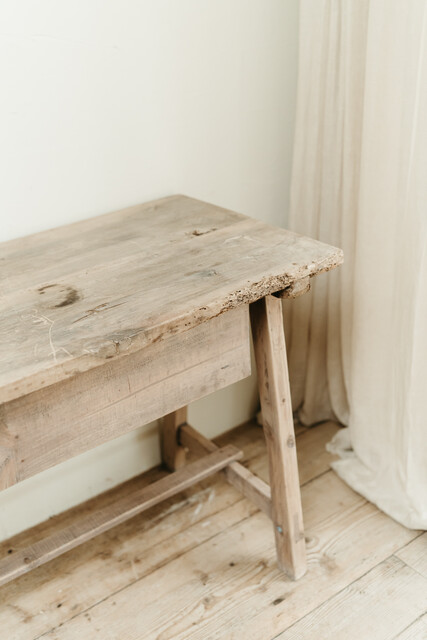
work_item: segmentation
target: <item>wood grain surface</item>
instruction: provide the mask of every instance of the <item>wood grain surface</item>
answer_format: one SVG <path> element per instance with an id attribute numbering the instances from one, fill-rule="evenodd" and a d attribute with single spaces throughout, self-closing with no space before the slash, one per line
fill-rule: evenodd
<path id="1" fill-rule="evenodd" d="M 342 262 L 341 250 L 227 210 L 183 196 L 174 196 L 0 244 L 0 292 L 1 302 L 0 325 L 0 402 L 8 401 L 98 366 L 107 360 L 121 357 L 173 334 L 183 332 L 223 312 L 288 287 L 296 281 L 333 268 Z"/>
<path id="2" fill-rule="evenodd" d="M 14 554 L 10 554 L 0 561 L 0 585 L 4 584 L 49 561 L 127 520 L 199 482 L 227 466 L 231 462 L 242 457 L 242 452 L 232 445 L 227 445 L 222 448 L 210 453 L 167 476 L 162 478 L 143 488 L 130 493 L 122 499 L 103 508 L 96 510 L 70 526 L 65 528 L 46 538 L 40 540 Z"/>
<path id="3" fill-rule="evenodd" d="M 0 629 L 8 640 L 99 640 L 272 640 L 294 627 L 302 640 L 335 639 L 358 637 L 362 640 L 425 640 L 427 621 L 424 611 L 425 582 L 393 560 L 394 555 L 417 562 L 422 555 L 420 532 L 406 529 L 350 489 L 328 468 L 333 457 L 324 447 L 339 427 L 326 422 L 312 429 L 297 431 L 297 446 L 305 519 L 309 570 L 299 582 L 289 581 L 277 567 L 274 538 L 270 520 L 230 485 L 219 473 L 35 570 L 0 588 Z M 13 555 L 39 537 L 51 535 L 97 509 L 102 508 L 167 473 L 157 468 L 111 491 L 0 544 L 0 555 Z M 249 424 L 215 440 L 219 447 L 229 443 L 244 451 L 244 465 L 262 478 L 268 479 L 268 462 L 261 428 Z"/>
<path id="4" fill-rule="evenodd" d="M 304 532 L 297 460 L 296 445 L 288 372 L 281 300 L 270 295 L 251 305 L 251 320 L 264 432 L 269 460 L 272 514 L 279 566 L 285 570 L 291 578 L 299 579 L 307 569 Z"/>
<path id="5" fill-rule="evenodd" d="M 183 334 L 173 335 L 126 357 L 106 361 L 104 365 L 6 403 L 0 406 L 0 490 L 8 487 L 52 466 L 139 427 L 205 395 L 242 379 L 250 374 L 249 316 L 247 306 L 242 306 L 198 326 Z"/>

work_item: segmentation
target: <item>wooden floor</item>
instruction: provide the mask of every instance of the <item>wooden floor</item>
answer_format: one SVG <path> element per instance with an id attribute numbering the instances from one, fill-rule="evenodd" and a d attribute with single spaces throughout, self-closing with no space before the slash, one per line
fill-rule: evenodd
<path id="1" fill-rule="evenodd" d="M 298 448 L 308 552 L 308 574 L 296 583 L 286 579 L 276 568 L 273 534 L 270 521 L 218 475 L 9 584 L 0 589 L 0 640 L 134 640 L 138 639 L 167 640 L 291 640 L 312 639 L 319 640 L 410 640 L 427 638 L 427 534 L 404 529 L 346 486 L 329 468 L 331 458 L 324 446 L 338 428 L 330 422 L 308 430 L 298 430 Z M 267 480 L 266 454 L 261 429 L 252 423 L 220 438 L 220 444 L 230 442 L 244 448 L 247 467 Z M 94 504 L 106 503 L 117 496 L 117 489 L 72 512 L 60 516 L 0 546 L 2 554 L 34 540 L 36 535 L 57 529 Z M 162 475 L 162 471 L 154 470 L 119 490 L 125 492 L 131 486 L 142 485 Z"/>

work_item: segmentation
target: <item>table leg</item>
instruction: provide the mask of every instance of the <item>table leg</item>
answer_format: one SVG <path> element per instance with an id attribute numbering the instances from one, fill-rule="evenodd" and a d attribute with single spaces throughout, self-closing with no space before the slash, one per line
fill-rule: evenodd
<path id="1" fill-rule="evenodd" d="M 257 367 L 259 388 L 264 431 L 268 449 L 269 467 L 272 502 L 272 516 L 274 527 L 279 567 L 296 580 L 306 572 L 305 544 L 295 439 L 289 383 L 281 299 L 269 295 L 250 306 L 252 329 Z"/>
<path id="2" fill-rule="evenodd" d="M 171 471 L 175 471 L 184 465 L 186 453 L 184 447 L 180 446 L 178 442 L 178 436 L 179 428 L 187 422 L 187 407 L 185 406 L 167 415 L 162 419 L 161 430 L 161 444 L 162 460 L 166 467 Z"/>

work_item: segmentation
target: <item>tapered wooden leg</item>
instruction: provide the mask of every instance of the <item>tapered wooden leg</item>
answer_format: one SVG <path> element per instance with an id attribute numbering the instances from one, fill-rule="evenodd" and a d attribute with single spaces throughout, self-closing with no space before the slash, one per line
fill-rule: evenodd
<path id="1" fill-rule="evenodd" d="M 270 295 L 250 305 L 250 309 L 263 422 L 268 451 L 272 506 L 272 517 L 274 525 L 278 562 L 279 566 L 293 579 L 301 577 L 306 572 L 306 560 L 301 501 L 291 400 L 288 373 L 281 300 Z"/>
<path id="2" fill-rule="evenodd" d="M 178 428 L 187 422 L 187 407 L 185 406 L 165 416 L 162 421 L 161 428 L 161 446 L 162 460 L 166 467 L 171 471 L 175 471 L 185 464 L 185 450 L 178 442 Z"/>

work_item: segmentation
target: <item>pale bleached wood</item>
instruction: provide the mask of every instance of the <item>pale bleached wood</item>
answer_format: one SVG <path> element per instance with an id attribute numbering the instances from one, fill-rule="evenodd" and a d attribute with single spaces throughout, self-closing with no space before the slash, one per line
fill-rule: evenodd
<path id="1" fill-rule="evenodd" d="M 257 609 L 251 620 L 251 626 L 247 638 L 251 640 L 257 640 L 257 634 L 268 625 L 272 637 L 276 637 L 279 633 L 293 624 L 352 583 L 393 554 L 403 539 L 409 541 L 416 534 L 387 517 L 371 504 L 364 501 L 348 509 L 343 505 L 343 511 L 338 512 L 331 518 L 326 517 L 320 527 L 309 528 L 307 532 L 307 542 L 309 570 L 303 580 L 296 584 L 296 592 L 292 592 L 290 602 L 287 602 L 288 591 L 284 589 L 277 599 L 269 602 L 275 606 L 280 607 L 271 620 L 271 608 L 267 606 L 268 602 L 264 599 L 264 608 L 252 598 L 250 604 Z M 324 477 L 325 480 L 323 488 L 325 500 L 332 497 L 338 488 L 335 483 L 338 479 L 333 473 L 333 482 L 326 488 L 329 477 L 328 473 L 314 481 L 319 490 Z M 309 508 L 305 507 L 304 511 L 307 523 L 311 521 L 310 507 L 315 508 L 311 503 Z M 238 640 L 237 625 L 228 637 L 232 640 Z M 303 583 L 307 584 L 306 589 L 297 590 Z M 305 497 L 303 492 L 303 503 L 305 506 Z M 282 604 L 282 599 L 286 600 L 286 604 Z"/>
<path id="2" fill-rule="evenodd" d="M 315 628 L 317 638 L 342 638 L 348 640 L 370 639 L 375 640 L 392 640 L 411 623 L 427 611 L 427 580 L 395 557 L 391 557 L 386 560 L 306 616 L 282 634 L 276 636 L 277 640 L 300 640 L 311 637 Z"/>
<path id="3" fill-rule="evenodd" d="M 307 430 L 308 427 L 294 420 L 294 431 L 296 435 L 298 435 Z M 258 423 L 261 428 L 262 426 L 262 412 L 261 410 L 257 412 L 256 417 L 257 425 Z"/>
<path id="4" fill-rule="evenodd" d="M 413 541 L 403 548 L 396 552 L 396 556 L 426 578 L 427 578 L 427 532 L 419 536 Z"/>
<path id="5" fill-rule="evenodd" d="M 183 424 L 179 431 L 179 442 L 191 452 L 197 455 L 202 455 L 208 452 L 217 451 L 218 447 L 213 441 L 208 439 L 201 433 L 188 424 Z"/>
<path id="6" fill-rule="evenodd" d="M 256 507 L 262 511 L 271 519 L 272 515 L 271 500 L 271 488 L 260 478 L 247 469 L 242 465 L 238 463 L 232 463 L 223 471 L 229 483 L 231 484 L 256 506 Z"/>
<path id="7" fill-rule="evenodd" d="M 293 299 L 305 294 L 310 290 L 310 277 L 306 277 L 299 280 L 297 280 L 281 291 L 274 294 L 277 297 L 287 299 Z"/>
<path id="8" fill-rule="evenodd" d="M 161 201 L 147 210 L 142 208 L 141 227 L 145 242 L 126 221 L 132 217 L 117 213 L 122 223 L 119 227 L 113 216 L 106 219 L 107 241 L 93 241 L 90 223 L 81 225 L 80 269 L 73 272 L 73 251 L 64 250 L 64 266 L 51 274 L 54 281 L 39 281 L 49 274 L 51 246 L 67 236 L 60 231 L 4 246 L 8 260 L 5 278 L 2 282 L 6 303 L 0 321 L 0 332 L 8 337 L 0 377 L 0 399 L 3 403 L 1 439 L 13 442 L 11 455 L 2 448 L 1 457 L 3 487 L 11 484 L 135 427 L 137 411 L 143 423 L 174 411 L 199 397 L 246 376 L 248 356 L 247 340 L 233 341 L 233 349 L 221 349 L 221 357 L 206 359 L 205 347 L 222 343 L 214 328 L 254 301 L 273 292 L 291 287 L 294 282 L 337 266 L 343 257 L 340 251 L 305 238 L 276 230 L 240 215 L 220 211 L 217 227 L 206 225 L 213 213 L 212 206 L 182 198 Z M 302 520 L 294 507 L 300 501 L 296 462 L 281 449 L 270 454 L 273 515 L 280 565 L 296 578 L 304 573 Z M 174 435 L 177 425 L 167 418 L 163 448 L 168 466 L 177 467 L 179 462 Z M 248 476 L 239 475 L 240 486 L 250 487 L 259 503 L 264 488 L 260 480 L 251 487 Z M 169 361 L 189 354 L 197 361 L 175 370 L 169 368 Z M 265 347 L 271 353 L 270 375 L 279 380 L 283 371 L 276 369 L 268 331 Z M 188 233 L 183 222 L 198 208 L 200 225 Z M 120 245 L 124 235 L 144 252 L 128 252 Z M 43 254 L 27 281 L 21 277 L 37 254 Z M 201 324 L 208 335 L 203 346 L 195 342 L 195 332 Z M 88 413 L 90 425 L 68 410 L 76 406 Z M 132 390 L 129 378 L 135 369 L 144 379 Z M 113 371 L 107 393 L 105 361 L 112 360 Z M 28 432 L 28 419 L 31 414 L 44 427 Z M 90 392 L 103 389 L 103 396 L 94 404 Z M 151 358 L 145 369 L 131 358 Z M 180 334 L 192 341 L 187 351 Z M 94 224 L 97 234 L 104 237 L 102 228 Z M 157 366 L 157 380 L 151 377 Z M 286 247 L 286 269 L 283 252 Z M 104 252 L 108 245 L 108 261 Z M 155 239 L 147 243 L 147 236 Z"/>
<path id="9" fill-rule="evenodd" d="M 326 443 L 330 441 L 339 428 L 337 424 L 332 422 L 328 422 L 313 428 L 309 429 L 297 436 L 297 447 L 298 465 L 300 484 L 303 485 L 324 472 L 329 469 L 331 464 L 336 458 L 326 450 Z M 269 479 L 269 469 L 263 457 L 257 457 L 249 466 L 250 470 L 265 482 L 268 483 Z M 214 440 L 218 446 L 223 446 L 228 442 L 227 438 L 219 437 Z M 257 437 L 261 438 L 265 448 L 265 439 L 261 429 Z M 253 440 L 256 437 L 252 428 L 248 434 Z M 252 442 L 245 445 L 240 445 L 252 451 Z M 240 443 L 243 438 L 239 438 Z"/>
<path id="10" fill-rule="evenodd" d="M 242 306 L 182 334 L 170 337 L 163 342 L 150 345 L 139 352 L 111 362 L 107 361 L 103 366 L 5 404 L 0 409 L 3 419 L 0 423 L 0 434 L 7 438 L 15 457 L 14 479 L 7 475 L 7 483 L 20 481 L 106 441 L 139 427 L 207 394 L 250 375 L 249 322 L 247 307 Z"/>
<path id="11" fill-rule="evenodd" d="M 340 427 L 335 423 L 330 421 L 319 425 L 299 432 L 297 443 L 298 470 L 301 482 L 303 482 L 308 470 L 316 475 L 320 474 L 332 461 L 338 458 L 330 454 L 323 445 L 324 441 L 329 442 Z M 315 456 L 311 458 L 313 450 L 317 452 Z"/>
<path id="12" fill-rule="evenodd" d="M 188 489 L 183 495 L 171 499 L 111 530 L 0 589 L 0 629 L 7 628 L 10 638 L 32 640 L 69 619 L 88 610 L 98 602 L 119 591 L 138 578 L 144 578 L 206 541 L 235 526 L 256 512 L 256 508 L 227 483 L 220 473 L 203 482 Z M 332 426 L 323 424 L 307 432 L 307 436 L 314 437 L 312 447 L 306 446 L 301 448 L 301 481 L 310 485 L 304 499 L 308 526 L 315 527 L 322 518 L 333 523 L 335 511 L 353 509 L 361 500 L 331 474 L 327 474 L 320 487 L 313 481 L 314 477 L 327 471 L 332 456 L 324 452 L 326 442 L 330 439 Z M 163 470 L 154 469 L 114 489 L 55 517 L 0 544 L 0 554 L 4 556 L 72 524 L 83 515 L 112 503 L 166 474 Z M 245 466 L 259 475 L 268 476 L 268 471 L 262 430 L 249 422 L 216 439 L 216 443 L 221 446 L 231 443 L 244 451 Z M 247 542 L 243 541 L 228 550 L 243 560 L 233 570 L 247 566 L 256 581 L 257 561 L 267 553 L 271 555 L 270 571 L 265 607 L 269 612 L 268 599 L 272 600 L 281 594 L 283 579 L 275 568 L 273 539 L 267 522 L 258 558 L 254 554 L 253 566 L 245 561 Z M 238 615 L 245 590 L 240 591 L 239 580 L 232 589 L 232 605 Z M 218 589 L 223 592 L 222 568 L 227 566 L 227 560 L 217 556 Z M 163 611 L 161 601 L 162 578 L 158 582 L 159 614 Z M 359 562 L 358 555 L 346 558 L 350 568 Z M 143 580 L 140 601 L 145 598 L 146 587 Z M 202 597 L 197 590 L 193 594 L 194 598 Z M 404 544 L 398 534 L 397 543 Z M 316 461 L 323 459 L 322 468 Z M 219 597 L 218 606 L 224 601 Z"/>
<path id="13" fill-rule="evenodd" d="M 294 429 L 291 398 L 290 394 L 281 300 L 270 295 L 251 305 L 251 319 L 263 422 L 263 427 L 266 439 L 269 459 L 272 512 L 279 566 L 295 579 L 304 575 L 306 568 L 305 546 Z"/>
<path id="14" fill-rule="evenodd" d="M 241 458 L 243 454 L 231 444 L 221 449 L 212 452 L 148 486 L 127 496 L 117 503 L 111 505 L 102 510 L 96 511 L 70 527 L 60 531 L 47 538 L 35 543 L 29 547 L 19 550 L 0 561 L 0 586 L 70 550 L 92 538 L 146 510 L 164 500 L 182 491 L 222 469 L 232 461 Z"/>
<path id="15" fill-rule="evenodd" d="M 173 471 L 181 467 L 185 464 L 186 453 L 184 447 L 179 445 L 178 440 L 178 432 L 180 427 L 186 423 L 187 419 L 187 407 L 185 406 L 165 416 L 162 421 L 161 426 L 161 447 L 162 461 L 169 470 Z"/>
<path id="16" fill-rule="evenodd" d="M 176 196 L 0 245 L 2 309 L 0 324 L 0 402 L 8 401 L 98 366 L 108 359 L 116 359 L 169 336 L 192 328 L 223 312 L 289 286 L 295 281 L 333 268 L 342 262 L 342 251 L 327 245 L 184 196 Z"/>
<path id="17" fill-rule="evenodd" d="M 271 491 L 269 486 L 261 479 L 252 473 L 241 464 L 237 462 L 232 462 L 223 470 L 228 482 L 241 492 L 244 496 L 250 500 L 260 509 L 271 518 Z M 199 454 L 203 454 L 217 450 L 217 446 L 189 425 L 185 424 L 179 429 L 180 442 L 191 451 Z"/>
<path id="18" fill-rule="evenodd" d="M 17 468 L 14 439 L 8 431 L 7 426 L 1 418 L 1 405 L 0 407 L 0 490 L 10 487 L 17 482 Z"/>
<path id="19" fill-rule="evenodd" d="M 417 620 L 410 625 L 404 630 L 400 633 L 395 636 L 393 636 L 392 640 L 427 640 L 427 611 L 426 614 L 422 616 Z"/>
<path id="20" fill-rule="evenodd" d="M 94 546 L 90 556 L 82 548 L 56 561 L 50 573 L 40 574 L 49 569 L 49 565 L 0 591 L 0 628 L 7 628 L 12 638 L 15 630 L 20 640 L 34 639 L 36 624 L 45 630 L 55 621 L 62 622 L 65 614 L 73 618 L 80 609 L 70 611 L 75 604 L 89 610 L 49 635 L 58 640 L 76 637 L 81 633 L 89 640 L 100 637 L 155 638 L 159 625 L 164 638 L 184 639 L 221 638 L 227 639 L 273 637 L 314 606 L 368 570 L 407 541 L 414 534 L 393 522 L 351 491 L 330 472 L 308 484 L 303 492 L 307 521 L 311 570 L 303 580 L 296 584 L 283 581 L 275 568 L 274 547 L 268 533 L 268 522 L 260 515 L 255 523 L 250 513 L 241 511 L 239 518 L 248 518 L 248 526 L 244 528 L 229 517 L 239 509 L 237 504 L 214 515 L 221 495 L 217 488 L 215 500 L 209 500 L 210 491 L 204 494 L 203 510 L 195 501 L 180 508 L 195 511 L 195 525 L 189 527 L 188 510 L 181 519 L 181 509 L 173 510 L 166 519 L 172 523 L 179 517 L 183 532 L 172 531 L 162 519 L 155 530 L 151 529 L 145 535 L 139 518 L 131 532 L 127 524 L 125 537 L 106 539 L 102 545 Z M 110 592 L 102 610 L 87 603 L 96 593 L 100 601 Z M 119 588 L 126 576 L 133 583 L 135 591 Z M 145 560 L 158 569 L 152 577 L 145 573 Z M 236 534 L 216 536 L 221 529 L 221 522 Z M 307 463 L 318 454 L 318 448 L 307 452 Z M 224 555 L 218 563 L 218 544 L 224 549 Z M 189 553 L 177 558 L 182 544 Z M 205 541 L 198 553 L 193 548 Z M 151 514 L 145 525 L 152 527 Z M 74 553 L 81 555 L 73 564 Z M 314 434 L 321 426 L 308 432 Z M 213 481 L 218 488 L 219 478 Z M 111 593 L 115 584 L 116 594 Z"/>
<path id="21" fill-rule="evenodd" d="M 138 579 L 140 564 L 136 564 L 132 584 L 104 599 L 85 613 L 79 614 L 45 636 L 57 640 L 69 640 L 82 636 L 89 639 L 103 634 L 126 639 L 163 640 L 231 640 L 272 638 L 382 561 L 405 540 L 411 539 L 412 533 L 386 517 L 343 484 L 333 473 L 329 471 L 303 489 L 303 499 L 307 506 L 307 529 L 310 542 L 310 571 L 299 583 L 284 579 L 277 569 L 274 544 L 270 534 L 271 524 L 264 514 L 243 512 L 239 516 L 241 521 L 214 535 L 217 524 L 216 516 L 208 516 L 199 525 L 205 542 L 198 544 L 187 528 L 183 533 L 189 546 L 193 539 L 192 548 L 163 565 L 159 563 L 155 571 Z M 250 503 L 242 501 L 220 513 L 219 518 L 228 523 L 230 512 Z M 167 544 L 172 547 L 176 538 L 170 538 Z M 127 558 L 137 558 L 130 553 Z M 222 554 L 218 560 L 218 548 Z"/>
<path id="22" fill-rule="evenodd" d="M 340 427 L 332 421 L 329 421 L 312 428 L 305 428 L 299 429 L 297 424 L 295 431 L 297 437 L 297 447 L 298 469 L 300 480 L 300 484 L 304 484 L 311 474 L 318 475 L 324 471 L 336 457 L 329 453 L 324 445 L 331 440 Z M 264 481 L 269 482 L 269 472 L 267 467 L 260 469 L 258 474 Z M 316 450 L 316 455 L 311 454 Z"/>

